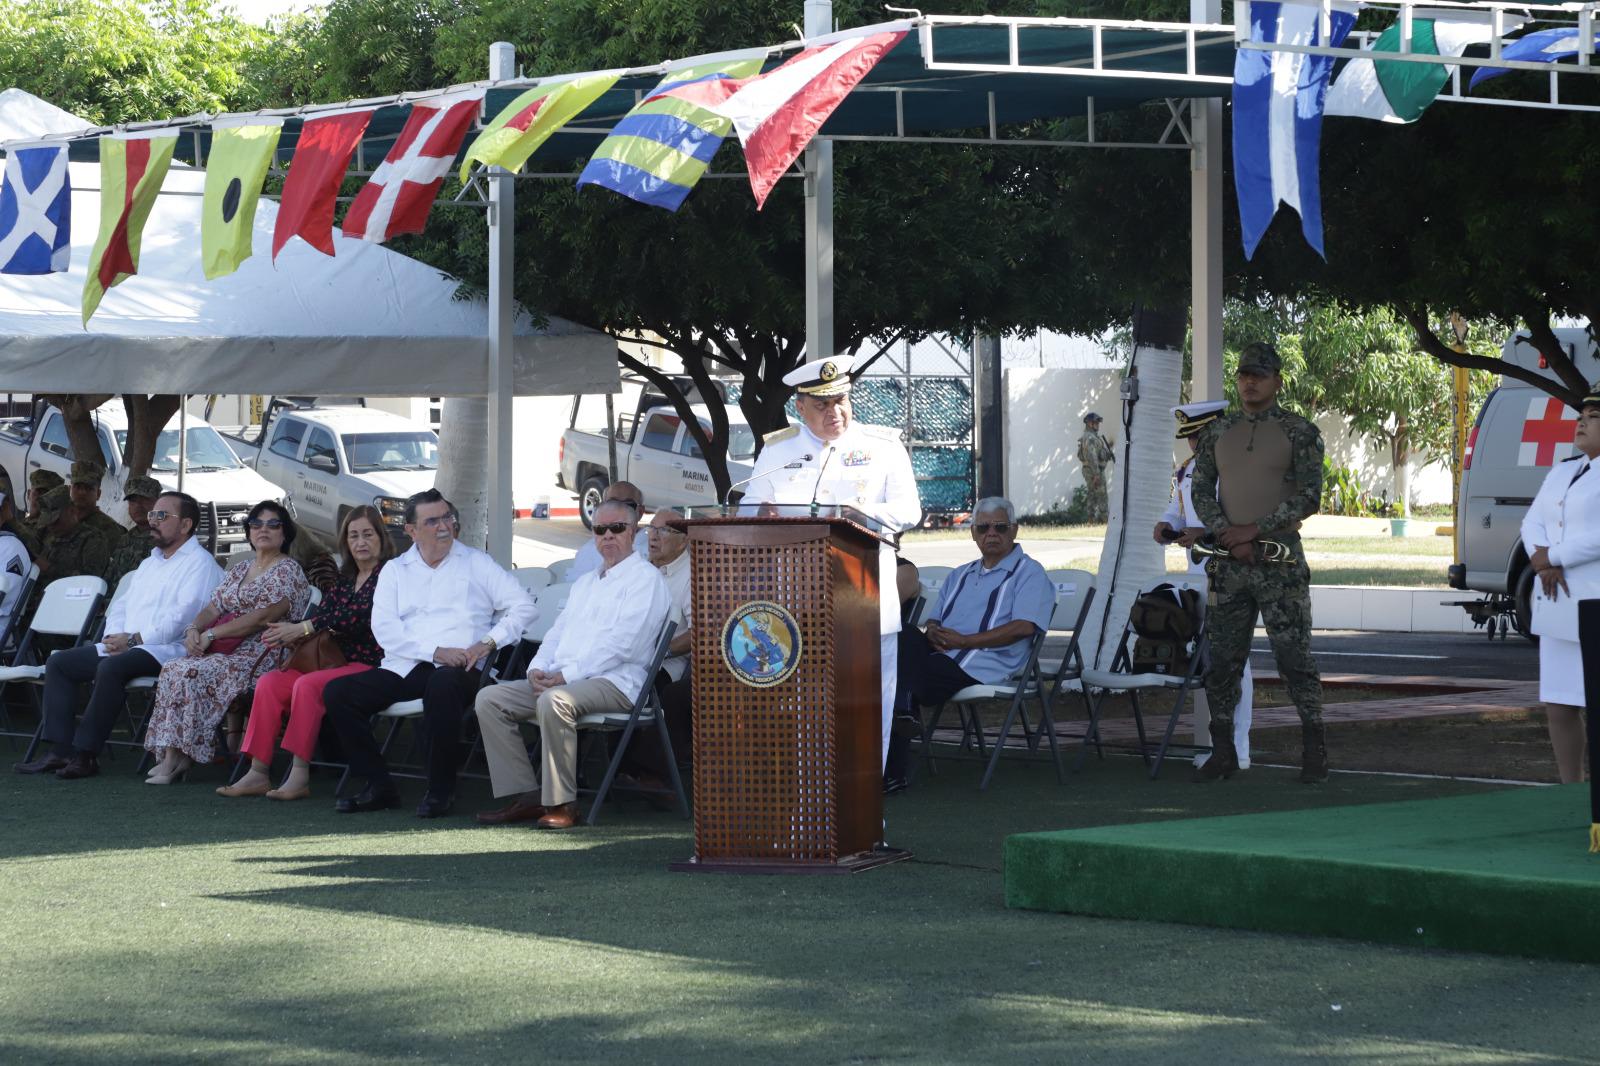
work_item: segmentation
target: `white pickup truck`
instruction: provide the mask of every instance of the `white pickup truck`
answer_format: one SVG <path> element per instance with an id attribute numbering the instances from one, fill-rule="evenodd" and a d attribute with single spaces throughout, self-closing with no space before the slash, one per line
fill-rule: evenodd
<path id="1" fill-rule="evenodd" d="M 254 504 L 267 499 L 283 502 L 284 492 L 241 463 L 213 426 L 191 415 L 187 420 L 183 489 L 202 503 L 201 539 L 210 544 L 211 509 L 205 505 L 214 504 L 217 520 L 214 552 L 223 556 L 246 541 L 242 520 Z M 0 419 L 0 462 L 16 482 L 22 482 L 33 470 L 46 469 L 68 479 L 73 460 L 64 419 L 57 408 L 39 403 L 36 416 Z M 110 400 L 95 409 L 92 414 L 106 471 L 98 506 L 122 525 L 129 524 L 122 489 L 127 476 L 122 460 L 129 424 L 120 400 Z M 178 489 L 179 419 L 176 414 L 159 436 L 150 473 L 165 489 Z"/>
<path id="2" fill-rule="evenodd" d="M 260 426 L 240 427 L 237 432 L 224 431 L 224 437 L 241 459 L 290 496 L 299 526 L 333 548 L 339 526 L 350 509 L 362 505 L 378 507 L 398 551 L 410 547 L 402 529 L 405 499 L 433 487 L 438 471 L 438 437 L 431 429 L 389 412 L 357 406 L 301 406 L 277 399 L 268 408 Z"/>
<path id="3" fill-rule="evenodd" d="M 673 407 L 647 407 L 636 416 L 622 415 L 616 433 L 617 477 L 639 486 L 649 511 L 664 507 L 703 507 L 718 504 L 717 492 L 699 447 Z M 609 484 L 609 447 L 607 433 L 567 429 L 562 436 L 559 459 L 560 485 L 579 496 L 580 517 L 587 527 Z M 733 483 L 748 477 L 754 468 L 755 434 L 746 422 L 732 420 L 738 408 L 730 408 L 728 471 Z M 706 407 L 696 404 L 692 409 L 709 434 L 711 422 Z"/>

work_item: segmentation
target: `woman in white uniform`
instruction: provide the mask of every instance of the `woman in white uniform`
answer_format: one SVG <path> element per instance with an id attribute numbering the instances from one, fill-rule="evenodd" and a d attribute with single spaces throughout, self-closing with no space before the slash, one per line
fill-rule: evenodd
<path id="1" fill-rule="evenodd" d="M 1578 601 L 1600 598 L 1600 470 L 1591 470 L 1591 464 L 1600 454 L 1600 387 L 1598 383 L 1582 401 L 1574 442 L 1577 455 L 1555 464 L 1529 509 L 1521 527 L 1521 538 L 1536 574 L 1532 611 L 1532 631 L 1540 640 L 1540 698 L 1546 705 L 1548 726 L 1561 783 L 1582 781 L 1586 739 L 1583 715 L 1585 700 L 1583 663 L 1578 635 Z"/>
<path id="2" fill-rule="evenodd" d="M 1180 405 L 1171 409 L 1177 421 L 1176 438 L 1189 441 L 1191 456 L 1176 470 L 1174 488 L 1168 508 L 1154 529 L 1154 539 L 1161 545 L 1176 545 L 1187 550 L 1208 532 L 1196 515 L 1191 494 L 1192 485 L 1193 453 L 1197 446 L 1200 431 L 1226 409 L 1226 402 L 1207 401 Z M 1250 767 L 1249 733 L 1253 709 L 1253 675 L 1247 658 L 1242 676 L 1240 699 L 1235 711 L 1235 746 L 1240 770 Z M 1210 716 L 1204 690 L 1197 688 L 1191 693 L 1196 746 L 1210 748 Z M 1191 576 L 1206 577 L 1205 563 L 1196 559 L 1190 554 L 1188 571 Z M 1210 756 L 1208 751 L 1195 755 L 1195 767 L 1203 766 Z"/>

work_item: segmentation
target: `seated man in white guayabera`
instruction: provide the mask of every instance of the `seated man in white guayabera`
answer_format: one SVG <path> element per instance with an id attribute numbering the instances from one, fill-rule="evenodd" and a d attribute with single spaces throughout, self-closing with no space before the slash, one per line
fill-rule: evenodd
<path id="1" fill-rule="evenodd" d="M 923 708 L 938 706 L 969 685 L 1000 683 L 1015 674 L 1026 662 L 1031 639 L 1049 627 L 1055 604 L 1055 589 L 1041 564 L 1030 557 L 1016 543 L 1018 528 L 1013 504 L 1003 497 L 988 497 L 977 502 L 972 520 L 972 535 L 981 557 L 952 571 L 942 583 L 938 600 L 924 630 L 906 627 L 899 633 L 898 702 L 906 728 L 894 731 L 883 778 L 886 793 L 904 789 L 909 765 L 909 736 Z"/>
<path id="2" fill-rule="evenodd" d="M 506 681 L 478 692 L 475 706 L 495 797 L 514 797 L 507 807 L 478 814 L 480 824 L 504 824 L 536 820 L 541 828 L 566 829 L 577 823 L 577 721 L 585 714 L 628 711 L 647 682 L 646 671 L 671 607 L 667 582 L 648 558 L 634 552 L 637 512 L 620 501 L 607 501 L 595 511 L 592 529 L 602 565 L 577 580 L 562 612 L 542 642 L 525 679 Z M 536 778 L 518 727 L 521 722 L 537 718 L 541 735 L 541 774 Z"/>
<path id="3" fill-rule="evenodd" d="M 644 511 L 644 498 L 640 489 L 629 481 L 619 481 L 607 487 L 603 495 L 603 502 L 618 501 L 633 508 L 635 521 L 642 524 Z M 582 545 L 576 553 L 572 565 L 564 580 L 575 583 L 580 577 L 601 567 L 601 559 L 595 540 L 590 540 Z M 648 536 L 645 529 L 640 528 L 634 541 L 634 552 L 642 557 L 648 553 Z"/>

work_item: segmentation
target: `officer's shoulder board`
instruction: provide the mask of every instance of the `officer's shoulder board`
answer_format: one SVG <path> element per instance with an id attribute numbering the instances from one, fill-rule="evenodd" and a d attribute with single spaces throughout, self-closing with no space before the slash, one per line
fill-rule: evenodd
<path id="1" fill-rule="evenodd" d="M 859 429 L 866 435 L 880 439 L 893 441 L 897 443 L 901 443 L 901 432 L 898 428 L 864 423 L 858 423 Z"/>
<path id="2" fill-rule="evenodd" d="M 795 437 L 799 432 L 799 427 L 791 425 L 767 434 L 763 438 L 763 444 L 769 445 L 781 442 Z"/>

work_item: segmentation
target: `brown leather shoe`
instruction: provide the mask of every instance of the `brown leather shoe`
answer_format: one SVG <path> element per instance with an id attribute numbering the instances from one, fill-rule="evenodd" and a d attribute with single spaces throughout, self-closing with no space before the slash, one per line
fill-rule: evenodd
<path id="1" fill-rule="evenodd" d="M 14 763 L 12 768 L 17 774 L 33 775 L 49 773 L 53 773 L 67 765 L 69 760 L 57 754 L 49 754 L 31 761 Z"/>
<path id="2" fill-rule="evenodd" d="M 546 814 L 546 808 L 539 804 L 519 799 L 498 810 L 479 812 L 475 817 L 477 823 L 485 825 L 498 825 L 518 823 L 537 820 Z"/>
<path id="3" fill-rule="evenodd" d="M 91 754 L 77 753 L 63 766 L 54 773 L 58 779 L 68 780 L 83 779 L 97 776 L 100 772 L 97 757 Z"/>
<path id="4" fill-rule="evenodd" d="M 578 805 L 574 801 L 547 809 L 547 813 L 540 817 L 537 824 L 540 829 L 570 829 L 578 822 Z"/>

